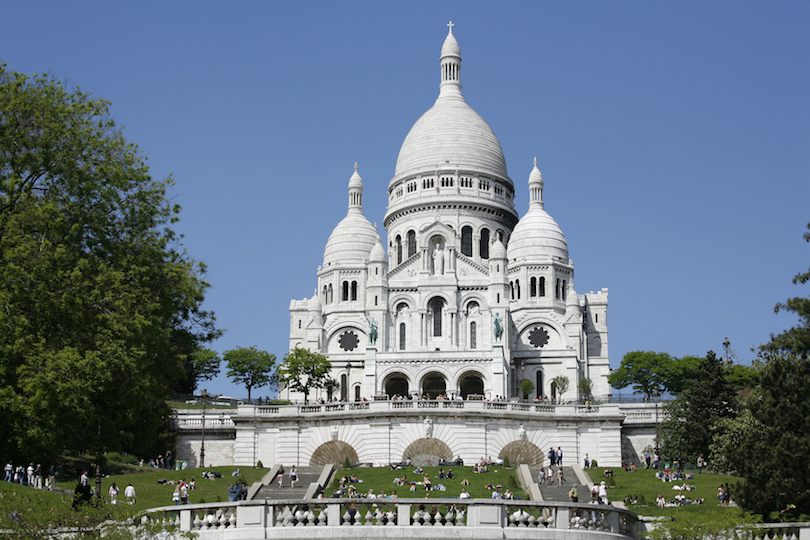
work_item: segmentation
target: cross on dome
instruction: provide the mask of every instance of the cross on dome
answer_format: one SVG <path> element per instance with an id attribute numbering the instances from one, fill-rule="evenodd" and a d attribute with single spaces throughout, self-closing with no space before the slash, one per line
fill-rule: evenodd
<path id="1" fill-rule="evenodd" d="M 534 166 L 536 167 L 537 165 L 537 158 L 535 157 L 533 161 Z"/>
<path id="2" fill-rule="evenodd" d="M 356 161 L 354 165 L 354 170 L 357 171 L 358 171 L 358 164 Z"/>
<path id="3" fill-rule="evenodd" d="M 449 35 L 452 35 L 453 33 L 453 26 L 455 26 L 452 22 L 452 20 L 450 20 L 450 21 L 447 25 L 449 29 Z"/>

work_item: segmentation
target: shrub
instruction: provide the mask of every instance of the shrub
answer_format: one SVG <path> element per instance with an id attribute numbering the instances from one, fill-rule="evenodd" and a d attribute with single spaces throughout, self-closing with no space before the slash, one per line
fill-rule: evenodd
<path id="1" fill-rule="evenodd" d="M 613 476 L 609 476 L 607 479 L 606 485 L 609 487 L 615 487 L 616 485 L 615 480 Z"/>
<path id="2" fill-rule="evenodd" d="M 263 467 L 263 464 L 261 460 L 260 459 L 257 463 L 256 467 L 260 469 L 264 468 Z"/>
<path id="3" fill-rule="evenodd" d="M 642 506 L 646 506 L 647 504 L 646 500 L 643 494 L 641 495 L 639 495 L 637 500 L 637 504 Z"/>
<path id="4" fill-rule="evenodd" d="M 593 468 L 599 467 L 598 466 L 598 464 L 596 460 L 592 460 L 590 463 L 590 467 Z"/>
<path id="5" fill-rule="evenodd" d="M 348 456 L 344 458 L 343 467 L 345 469 L 349 469 L 350 467 L 350 462 Z"/>
<path id="6" fill-rule="evenodd" d="M 503 466 L 506 467 L 510 467 L 510 462 L 508 456 L 504 456 L 503 462 Z"/>

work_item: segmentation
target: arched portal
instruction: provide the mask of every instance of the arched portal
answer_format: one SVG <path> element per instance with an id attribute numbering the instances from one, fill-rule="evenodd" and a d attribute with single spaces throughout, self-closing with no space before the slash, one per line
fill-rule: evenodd
<path id="1" fill-rule="evenodd" d="M 451 461 L 454 455 L 448 445 L 438 439 L 430 438 L 423 438 L 415 441 L 408 446 L 402 456 L 402 461 L 412 460 L 414 466 L 435 466 L 442 457 L 445 461 Z"/>
<path id="2" fill-rule="evenodd" d="M 342 441 L 329 441 L 319 446 L 312 455 L 310 462 L 310 466 L 321 466 L 331 464 L 342 465 L 347 457 L 350 463 L 359 463 L 358 455 L 352 446 Z"/>
<path id="3" fill-rule="evenodd" d="M 440 394 L 444 394 L 446 391 L 446 379 L 441 373 L 431 372 L 422 379 L 422 393 L 429 399 L 436 399 Z"/>
<path id="4" fill-rule="evenodd" d="M 403 374 L 398 373 L 390 375 L 385 381 L 384 386 L 385 395 L 386 393 L 389 397 L 398 396 L 408 396 L 409 392 L 409 386 L 407 378 Z"/>
<path id="5" fill-rule="evenodd" d="M 544 455 L 540 448 L 534 444 L 527 441 L 520 440 L 511 442 L 504 446 L 499 455 L 500 460 L 508 458 L 509 463 L 512 468 L 522 464 L 530 465 L 530 466 L 543 464 Z"/>
<path id="6" fill-rule="evenodd" d="M 459 386 L 462 398 L 466 400 L 470 394 L 480 395 L 484 395 L 484 382 L 480 374 L 473 372 L 469 372 L 462 376 L 459 381 Z"/>

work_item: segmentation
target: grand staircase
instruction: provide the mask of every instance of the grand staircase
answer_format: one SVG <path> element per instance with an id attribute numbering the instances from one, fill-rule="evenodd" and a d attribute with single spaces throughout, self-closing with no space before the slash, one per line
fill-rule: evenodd
<path id="1" fill-rule="evenodd" d="M 560 486 L 556 475 L 552 484 L 548 485 L 544 482 L 539 485 L 543 500 L 548 501 L 553 501 L 566 502 L 570 501 L 568 494 L 575 483 L 578 485 L 579 502 L 587 502 L 590 498 L 590 493 L 587 486 L 583 486 L 577 477 L 572 467 L 563 467 L 564 477 L 564 484 Z M 533 480 L 536 484 L 538 478 L 539 466 L 532 466 L 530 469 Z M 553 467 L 556 473 L 557 467 Z"/>
<path id="2" fill-rule="evenodd" d="M 298 481 L 293 489 L 291 486 L 289 478 L 288 469 L 285 473 L 282 487 L 278 488 L 275 479 L 270 483 L 261 487 L 252 498 L 252 500 L 273 500 L 296 499 L 303 499 L 303 498 L 311 482 L 316 482 L 323 470 L 323 466 L 316 466 L 312 467 L 298 467 Z"/>

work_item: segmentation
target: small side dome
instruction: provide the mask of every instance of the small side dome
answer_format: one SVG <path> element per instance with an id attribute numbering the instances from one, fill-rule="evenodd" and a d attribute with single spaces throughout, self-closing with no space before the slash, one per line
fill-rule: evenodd
<path id="1" fill-rule="evenodd" d="M 385 262 L 386 260 L 385 251 L 383 246 L 381 240 L 378 239 L 377 243 L 375 244 L 370 253 L 369 258 L 369 262 Z"/>
<path id="2" fill-rule="evenodd" d="M 524 259 L 528 261 L 552 258 L 558 258 L 566 263 L 569 259 L 567 243 L 561 229 L 554 219 L 545 211 L 542 198 L 543 188 L 543 180 L 535 160 L 534 166 L 529 177 L 530 203 L 528 212 L 519 220 L 512 233 L 507 251 L 507 256 L 510 261 L 520 261 Z"/>
<path id="3" fill-rule="evenodd" d="M 496 239 L 491 247 L 490 252 L 490 259 L 507 259 L 507 251 L 500 239 Z"/>
<path id="4" fill-rule="evenodd" d="M 315 293 L 309 300 L 307 306 L 308 311 L 312 312 L 316 312 L 320 313 L 322 309 L 322 305 L 319 296 Z"/>
<path id="5" fill-rule="evenodd" d="M 324 254 L 323 268 L 337 263 L 344 264 L 361 264 L 368 260 L 372 249 L 379 240 L 379 235 L 371 223 L 361 213 L 350 213 L 334 229 L 327 242 Z"/>

